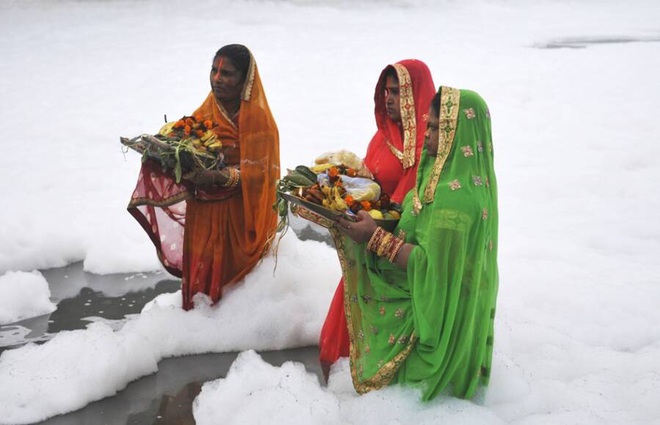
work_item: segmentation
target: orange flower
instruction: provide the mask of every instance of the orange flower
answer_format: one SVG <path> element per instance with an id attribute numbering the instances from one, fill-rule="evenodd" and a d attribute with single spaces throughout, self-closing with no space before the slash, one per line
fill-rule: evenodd
<path id="1" fill-rule="evenodd" d="M 369 201 L 361 201 L 361 204 L 364 210 L 366 211 L 370 211 L 372 208 L 371 202 Z"/>
<path id="2" fill-rule="evenodd" d="M 339 171 L 336 166 L 335 168 L 333 165 L 328 171 L 328 176 L 330 177 L 334 177 L 338 176 L 339 172 Z"/>
<path id="3" fill-rule="evenodd" d="M 347 176 L 352 177 L 356 177 L 357 175 L 357 171 L 355 169 L 351 168 L 347 168 L 346 173 Z"/>
<path id="4" fill-rule="evenodd" d="M 186 135 L 190 135 L 191 130 L 191 126 L 190 125 L 186 125 L 184 128 L 184 134 Z"/>
<path id="5" fill-rule="evenodd" d="M 184 121 L 182 120 L 178 120 L 173 126 L 173 128 L 183 128 L 185 125 Z"/>
<path id="6" fill-rule="evenodd" d="M 353 197 L 350 195 L 346 195 L 346 197 L 344 199 L 347 204 L 347 205 L 351 206 L 355 201 Z"/>
<path id="7" fill-rule="evenodd" d="M 201 138 L 204 134 L 205 132 L 202 130 L 196 130 L 195 133 L 196 137 Z"/>
<path id="8" fill-rule="evenodd" d="M 213 122 L 210 120 L 206 120 L 203 122 L 204 126 L 208 129 L 211 129 L 213 126 Z"/>

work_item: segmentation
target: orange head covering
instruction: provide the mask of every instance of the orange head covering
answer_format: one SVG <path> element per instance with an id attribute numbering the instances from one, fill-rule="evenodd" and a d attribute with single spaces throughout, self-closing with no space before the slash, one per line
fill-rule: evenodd
<path id="1" fill-rule="evenodd" d="M 250 62 L 246 73 L 237 123 L 233 121 L 211 91 L 204 102 L 193 114 L 200 115 L 205 119 L 209 118 L 219 125 L 214 130 L 221 141 L 234 141 L 239 150 L 237 164 L 229 161 L 227 165 L 239 166 L 241 185 L 239 189 L 242 197 L 246 239 L 242 248 L 249 252 L 263 251 L 265 243 L 274 236 L 277 216 L 273 208 L 275 201 L 276 183 L 280 176 L 279 137 L 278 129 L 269 107 L 254 58 L 250 52 Z"/>

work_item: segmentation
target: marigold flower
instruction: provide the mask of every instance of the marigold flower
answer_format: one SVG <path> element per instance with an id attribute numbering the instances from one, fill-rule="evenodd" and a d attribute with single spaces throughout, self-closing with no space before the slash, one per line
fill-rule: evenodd
<path id="1" fill-rule="evenodd" d="M 186 125 L 184 128 L 184 134 L 186 135 L 190 135 L 191 131 L 191 127 L 190 125 Z"/>
<path id="2" fill-rule="evenodd" d="M 213 126 L 213 122 L 210 120 L 206 120 L 203 122 L 204 126 L 208 129 L 211 129 Z"/>
<path id="3" fill-rule="evenodd" d="M 351 206 L 355 201 L 353 197 L 350 195 L 346 195 L 346 197 L 344 199 L 347 204 L 347 205 Z"/>
<path id="4" fill-rule="evenodd" d="M 369 201 L 361 201 L 361 204 L 364 210 L 366 211 L 370 211 L 372 208 L 371 202 Z"/>
<path id="5" fill-rule="evenodd" d="M 195 133 L 196 137 L 200 138 L 204 136 L 205 132 L 202 130 L 196 130 Z"/>
<path id="6" fill-rule="evenodd" d="M 335 168 L 333 165 L 328 171 L 329 178 L 330 177 L 334 177 L 338 176 L 339 172 L 339 171 L 336 166 Z"/>

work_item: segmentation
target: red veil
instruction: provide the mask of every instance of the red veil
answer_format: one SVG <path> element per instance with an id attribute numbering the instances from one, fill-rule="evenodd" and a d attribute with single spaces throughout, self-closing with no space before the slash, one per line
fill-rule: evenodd
<path id="1" fill-rule="evenodd" d="M 436 90 L 429 70 L 424 62 L 410 58 L 388 66 L 382 71 L 375 89 L 374 99 L 375 103 L 375 117 L 378 130 L 369 143 L 364 161 L 385 193 L 389 193 L 393 200 L 400 203 L 408 191 L 414 186 L 418 162 L 423 146 L 426 126 L 425 117 Z M 387 114 L 385 102 L 385 87 L 387 70 L 394 68 L 399 79 L 400 95 L 401 122 L 397 123 L 391 120 Z"/>

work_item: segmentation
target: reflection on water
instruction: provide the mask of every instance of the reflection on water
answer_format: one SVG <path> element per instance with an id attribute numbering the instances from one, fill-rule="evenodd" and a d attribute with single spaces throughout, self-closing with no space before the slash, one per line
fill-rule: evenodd
<path id="1" fill-rule="evenodd" d="M 158 365 L 159 371 L 155 374 L 144 377 L 132 382 L 115 396 L 106 398 L 92 403 L 80 410 L 43 421 L 40 425 L 126 424 L 135 425 L 167 424 L 186 425 L 195 423 L 192 410 L 194 400 L 201 390 L 202 385 L 206 382 L 225 377 L 238 353 L 217 353 L 179 357 L 162 360 Z M 318 347 L 305 347 L 291 350 L 260 352 L 263 359 L 273 365 L 280 366 L 286 361 L 292 361 L 304 364 L 308 372 L 316 374 L 320 382 L 322 374 L 318 361 Z"/>
<path id="2" fill-rule="evenodd" d="M 0 351 L 29 342 L 42 342 L 50 339 L 63 330 L 84 329 L 92 321 L 104 321 L 114 329 L 120 328 L 128 316 L 140 313 L 144 305 L 160 294 L 175 292 L 180 288 L 180 281 L 161 272 L 151 273 L 100 275 L 84 272 L 80 262 L 65 267 L 40 271 L 48 283 L 51 294 L 51 300 L 57 304 L 57 309 L 51 314 L 34 317 L 0 327 Z"/>
<path id="3" fill-rule="evenodd" d="M 144 305 L 160 294 L 176 292 L 180 287 L 180 281 L 164 273 L 95 275 L 84 271 L 81 262 L 61 268 L 42 271 L 51 291 L 51 300 L 57 304 L 57 309 L 51 314 L 28 319 L 0 327 L 0 352 L 30 342 L 42 342 L 52 338 L 60 331 L 83 329 L 92 321 L 102 321 L 115 329 L 121 328 L 128 316 L 140 313 Z M 158 372 L 132 382 L 115 396 L 94 402 L 77 411 L 55 417 L 39 423 L 43 425 L 130 424 L 132 425 L 171 424 L 183 425 L 194 424 L 191 404 L 205 382 L 225 377 L 238 353 L 217 353 L 165 359 L 158 363 Z M 296 361 L 304 364 L 308 372 L 316 374 L 320 382 L 322 374 L 318 360 L 318 347 L 305 347 L 296 349 L 260 353 L 264 360 L 277 366 L 287 361 Z"/>
<path id="4" fill-rule="evenodd" d="M 131 292 L 113 297 L 108 297 L 102 292 L 86 287 L 82 288 L 76 297 L 65 299 L 59 302 L 56 310 L 50 315 L 48 333 L 56 333 L 63 330 L 82 329 L 86 327 L 91 318 L 98 317 L 112 321 L 121 320 L 129 315 L 140 313 L 144 305 L 160 294 L 174 292 L 179 289 L 180 282 L 176 280 L 163 280 L 154 287 L 145 289 L 139 292 Z"/>

